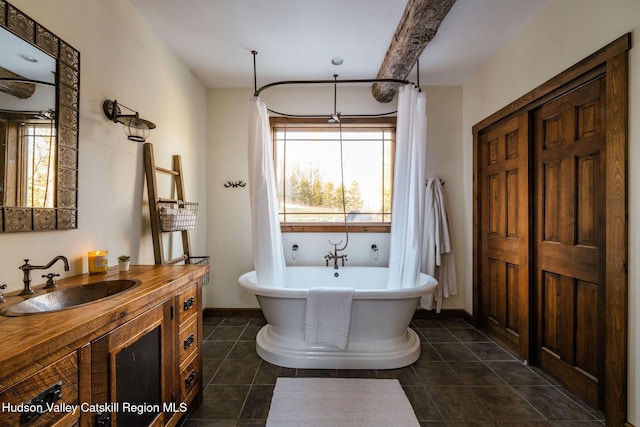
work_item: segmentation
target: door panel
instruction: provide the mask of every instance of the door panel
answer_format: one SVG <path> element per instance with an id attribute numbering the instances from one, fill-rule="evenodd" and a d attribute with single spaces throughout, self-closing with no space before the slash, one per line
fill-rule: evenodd
<path id="1" fill-rule="evenodd" d="M 535 242 L 538 332 L 536 342 L 536 350 L 541 367 L 550 372 L 596 407 L 598 404 L 598 390 L 603 364 L 598 343 L 605 337 L 601 328 L 601 305 L 604 300 L 604 225 L 605 190 L 602 181 L 604 177 L 604 158 L 603 109 L 605 93 L 604 79 L 600 78 L 586 84 L 564 96 L 542 106 L 534 112 L 534 124 L 536 185 L 536 238 Z"/>
<path id="2" fill-rule="evenodd" d="M 481 264 L 482 278 L 480 314 L 481 327 L 503 343 L 513 352 L 528 359 L 528 340 L 529 229 L 529 194 L 528 115 L 524 113 L 480 135 L 480 161 L 482 165 L 480 181 L 483 185 L 481 204 L 481 225 L 482 257 Z"/>

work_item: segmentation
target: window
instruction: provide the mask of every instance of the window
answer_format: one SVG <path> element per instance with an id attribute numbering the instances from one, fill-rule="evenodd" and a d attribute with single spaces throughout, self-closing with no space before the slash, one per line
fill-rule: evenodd
<path id="1" fill-rule="evenodd" d="M 49 124 L 44 124 L 25 123 L 22 127 L 21 136 L 22 140 L 24 168 L 25 174 L 23 178 L 24 186 L 24 198 L 22 206 L 33 207 L 53 207 L 55 194 L 55 169 L 56 165 L 55 154 L 55 129 Z"/>
<path id="2" fill-rule="evenodd" d="M 55 207 L 56 187 L 56 148 L 55 127 L 50 123 L 39 123 L 28 120 L 13 121 L 7 120 L 0 123 L 1 140 L 4 149 L 0 156 L 1 162 L 4 166 L 4 186 L 0 191 L 0 201 L 6 206 L 13 206 L 47 208 Z"/>
<path id="3" fill-rule="evenodd" d="M 349 224 L 358 225 L 360 229 L 349 228 L 354 231 L 388 231 L 390 222 L 395 131 L 395 118 L 356 121 L 344 119 L 341 127 L 335 123 L 328 123 L 324 120 L 272 118 L 272 127 L 280 221 L 284 231 L 314 231 L 312 224 L 316 230 L 327 231 L 330 226 L 341 226 L 344 222 L 343 203 Z M 341 136 L 342 146 L 343 181 L 341 171 Z"/>

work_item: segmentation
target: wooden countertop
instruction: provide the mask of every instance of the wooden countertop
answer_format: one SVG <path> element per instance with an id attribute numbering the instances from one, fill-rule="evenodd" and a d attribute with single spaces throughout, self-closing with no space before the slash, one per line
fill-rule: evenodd
<path id="1" fill-rule="evenodd" d="M 70 309 L 54 312 L 14 317 L 0 316 L 0 393 L 10 385 L 67 354 L 83 346 L 160 303 L 169 299 L 194 280 L 206 273 L 209 267 L 205 265 L 168 266 L 164 265 L 133 265 L 128 272 L 120 273 L 116 267 L 112 267 L 106 273 L 77 275 L 57 281 L 58 289 L 107 280 L 124 279 L 137 279 L 142 282 L 139 286 L 104 300 Z M 7 300 L 0 304 L 1 308 L 26 299 L 26 297 L 17 296 L 17 291 L 5 295 Z M 34 296 L 44 293 L 41 285 L 32 287 L 38 292 Z"/>

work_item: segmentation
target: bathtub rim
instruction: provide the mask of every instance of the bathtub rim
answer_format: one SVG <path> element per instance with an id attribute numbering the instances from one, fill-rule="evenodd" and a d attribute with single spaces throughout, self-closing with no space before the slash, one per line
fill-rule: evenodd
<path id="1" fill-rule="evenodd" d="M 438 281 L 430 275 L 420 273 L 422 284 L 419 286 L 409 288 L 359 289 L 355 289 L 354 299 L 397 299 L 418 297 L 433 294 L 437 287 Z M 256 277 L 256 271 L 252 270 L 241 275 L 238 279 L 238 283 L 241 288 L 255 295 L 285 298 L 306 298 L 310 289 L 290 288 L 281 288 L 261 286 L 255 283 Z M 350 266 L 341 268 L 346 269 L 357 269 L 361 268 L 372 269 L 388 270 L 388 267 L 366 266 Z M 317 266 L 288 266 L 287 269 L 294 268 L 326 268 Z"/>

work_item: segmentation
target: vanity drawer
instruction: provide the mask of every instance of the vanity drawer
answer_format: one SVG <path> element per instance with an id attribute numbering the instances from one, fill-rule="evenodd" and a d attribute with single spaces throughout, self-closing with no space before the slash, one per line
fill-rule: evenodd
<path id="1" fill-rule="evenodd" d="M 198 287 L 195 285 L 184 291 L 178 295 L 178 305 L 177 309 L 178 313 L 178 324 L 181 324 L 191 316 L 197 313 L 198 309 L 198 305 L 197 296 Z"/>
<path id="2" fill-rule="evenodd" d="M 199 388 L 198 386 L 201 381 L 201 373 L 197 363 L 198 359 L 194 354 L 194 357 L 189 360 L 181 366 L 180 379 L 180 402 L 190 403 L 193 397 L 193 392 Z"/>
<path id="3" fill-rule="evenodd" d="M 26 378 L 0 394 L 0 401 L 3 405 L 0 417 L 0 426 L 9 426 L 26 425 L 30 427 L 37 426 L 50 426 L 60 422 L 60 425 L 71 425 L 79 420 L 80 414 L 78 407 L 78 362 L 77 353 L 74 352 L 45 367 Z"/>
<path id="4" fill-rule="evenodd" d="M 196 351 L 199 345 L 198 334 L 198 325 L 197 318 L 193 318 L 193 320 L 185 325 L 180 327 L 178 346 L 179 344 L 179 362 L 180 364 L 185 361 L 188 357 Z"/>

